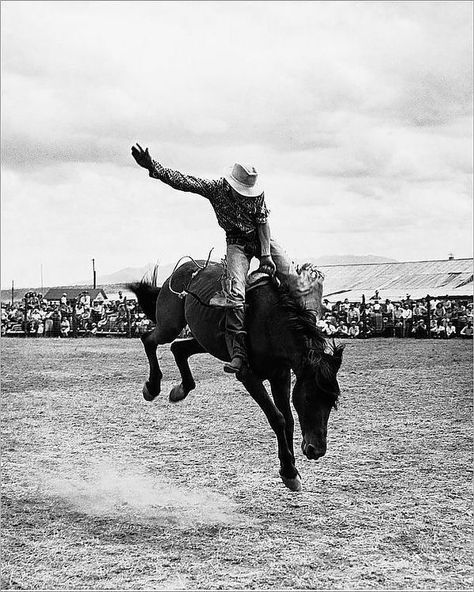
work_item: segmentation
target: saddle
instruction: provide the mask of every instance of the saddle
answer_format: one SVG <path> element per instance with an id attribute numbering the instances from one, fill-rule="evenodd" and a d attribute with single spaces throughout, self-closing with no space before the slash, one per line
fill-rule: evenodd
<path id="1" fill-rule="evenodd" d="M 246 293 L 256 288 L 269 283 L 273 283 L 276 287 L 280 287 L 280 280 L 275 276 L 271 276 L 266 273 L 256 270 L 248 275 L 247 278 L 246 289 L 245 287 Z"/>

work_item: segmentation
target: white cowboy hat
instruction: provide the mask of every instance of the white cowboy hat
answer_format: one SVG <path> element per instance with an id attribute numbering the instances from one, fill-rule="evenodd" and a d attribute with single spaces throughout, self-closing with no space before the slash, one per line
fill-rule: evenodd
<path id="1" fill-rule="evenodd" d="M 231 187 L 238 193 L 243 196 L 250 197 L 258 197 L 263 193 L 263 189 L 259 186 L 258 179 L 258 174 L 255 168 L 250 165 L 243 165 L 239 163 L 236 163 L 228 169 L 224 175 L 224 177 Z"/>

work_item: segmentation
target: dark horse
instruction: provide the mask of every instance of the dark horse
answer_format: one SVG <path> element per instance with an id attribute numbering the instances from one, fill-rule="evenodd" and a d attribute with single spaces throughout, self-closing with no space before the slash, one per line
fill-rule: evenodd
<path id="1" fill-rule="evenodd" d="M 291 395 L 298 416 L 303 436 L 302 449 L 307 458 L 316 460 L 325 454 L 328 421 L 331 409 L 336 406 L 339 393 L 337 374 L 342 361 L 342 347 L 328 344 L 317 328 L 314 314 L 300 305 L 283 286 L 278 288 L 270 281 L 248 292 L 246 319 L 248 334 L 249 365 L 238 377 L 253 398 L 262 409 L 277 437 L 281 479 L 292 491 L 301 489 L 299 474 L 296 468 L 293 446 L 294 422 L 290 406 L 291 370 L 296 375 L 296 382 Z M 144 399 L 151 402 L 160 392 L 162 375 L 156 355 L 157 345 L 172 342 L 171 349 L 182 378 L 182 382 L 170 391 L 170 400 L 175 402 L 184 398 L 196 386 L 188 364 L 188 358 L 194 354 L 207 352 L 225 362 L 229 357 L 224 336 L 224 310 L 205 305 L 219 288 L 223 270 L 220 264 L 212 262 L 201 270 L 192 260 L 178 267 L 159 289 L 154 281 L 143 280 L 130 286 L 147 317 L 156 322 L 156 327 L 141 338 L 151 367 L 149 377 L 143 388 Z M 194 338 L 174 341 L 188 323 Z M 271 387 L 272 398 L 262 383 L 267 379 Z M 205 261 L 197 261 L 203 267 Z"/>

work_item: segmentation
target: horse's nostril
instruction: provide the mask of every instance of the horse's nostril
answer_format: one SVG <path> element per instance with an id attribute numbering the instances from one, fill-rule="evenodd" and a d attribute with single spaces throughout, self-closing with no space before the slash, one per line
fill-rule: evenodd
<path id="1" fill-rule="evenodd" d="M 310 444 L 309 443 L 304 451 L 304 452 L 308 459 L 316 460 L 317 459 L 321 457 L 325 454 L 325 451 L 321 449 L 317 449 L 314 445 Z"/>

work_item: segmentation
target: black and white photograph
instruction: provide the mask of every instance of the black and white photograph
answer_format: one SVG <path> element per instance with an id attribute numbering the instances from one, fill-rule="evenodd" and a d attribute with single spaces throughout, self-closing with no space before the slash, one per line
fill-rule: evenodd
<path id="1" fill-rule="evenodd" d="M 469 0 L 407 1 L 1 0 L 1 36 L 1 590 L 287 590 L 461 591 L 473 588 L 472 522 L 473 514 L 473 2 Z"/>

